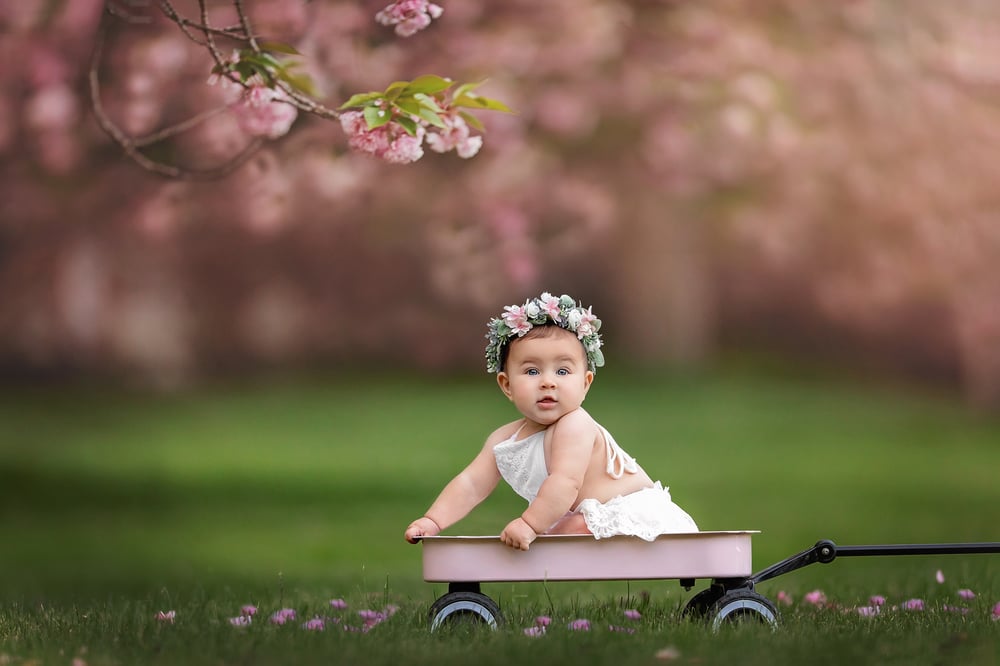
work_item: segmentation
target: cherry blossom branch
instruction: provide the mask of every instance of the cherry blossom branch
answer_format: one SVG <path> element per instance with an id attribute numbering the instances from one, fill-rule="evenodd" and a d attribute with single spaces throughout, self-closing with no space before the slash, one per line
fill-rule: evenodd
<path id="1" fill-rule="evenodd" d="M 89 70 L 92 107 L 100 127 L 142 168 L 171 178 L 204 179 L 223 176 L 242 166 L 263 144 L 263 138 L 276 139 L 288 132 L 299 111 L 328 120 L 339 120 L 352 149 L 394 163 L 409 163 L 422 157 L 424 138 L 434 152 L 454 150 L 462 158 L 474 157 L 482 144 L 482 136 L 470 136 L 470 128 L 483 132 L 483 126 L 467 109 L 511 112 L 502 102 L 477 95 L 473 90 L 478 84 L 458 84 L 439 76 L 423 76 L 411 81 L 394 82 L 385 91 L 354 95 L 337 110 L 316 101 L 310 79 L 295 70 L 299 53 L 290 45 L 263 41 L 255 34 L 243 0 L 231 0 L 238 24 L 223 28 L 211 26 L 207 0 L 198 0 L 198 21 L 182 16 L 169 0 L 158 0 L 159 9 L 189 40 L 207 50 L 214 64 L 209 82 L 219 84 L 228 99 L 226 106 L 206 111 L 142 137 L 131 137 L 109 117 L 102 104 L 99 72 L 106 35 L 106 18 L 102 20 Z M 254 138 L 238 153 L 211 169 L 197 169 L 162 163 L 141 150 L 189 130 L 228 109 L 244 132 Z M 375 15 L 376 22 L 393 27 L 396 34 L 406 37 L 424 29 L 444 11 L 427 0 L 396 0 Z M 118 7 L 114 0 L 107 0 L 106 15 L 139 23 L 136 17 Z M 228 40 L 244 47 L 225 57 L 218 40 Z"/>

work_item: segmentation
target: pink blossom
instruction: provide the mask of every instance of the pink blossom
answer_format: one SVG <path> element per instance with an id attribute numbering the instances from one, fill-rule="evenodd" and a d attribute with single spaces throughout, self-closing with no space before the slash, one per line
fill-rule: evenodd
<path id="1" fill-rule="evenodd" d="M 577 631 L 590 631 L 591 627 L 589 620 L 583 619 L 578 619 L 571 622 L 567 625 L 570 630 Z"/>
<path id="2" fill-rule="evenodd" d="M 1000 620 L 1000 602 L 996 603 L 992 610 L 992 616 L 994 620 Z"/>
<path id="3" fill-rule="evenodd" d="M 231 625 L 239 627 L 248 626 L 252 624 L 252 618 L 247 615 L 241 615 L 229 619 L 229 622 Z"/>
<path id="4" fill-rule="evenodd" d="M 641 614 L 639 611 L 632 609 L 628 609 L 624 611 L 624 615 L 627 619 L 632 620 L 638 620 L 641 618 Z"/>
<path id="5" fill-rule="evenodd" d="M 872 595 L 869 600 L 869 603 L 873 606 L 883 606 L 886 602 L 886 598 L 881 595 Z"/>
<path id="6" fill-rule="evenodd" d="M 290 102 L 286 93 L 279 88 L 272 88 L 260 83 L 253 83 L 245 89 L 238 102 L 231 107 L 239 125 L 247 134 L 260 137 L 277 138 L 287 133 L 297 116 L 297 108 Z"/>
<path id="7" fill-rule="evenodd" d="M 361 610 L 357 613 L 365 622 L 376 621 L 381 621 L 385 617 L 382 612 L 371 610 Z"/>
<path id="8" fill-rule="evenodd" d="M 335 599 L 331 599 L 329 603 L 332 608 L 339 609 L 345 609 L 349 606 L 343 599 L 339 598 Z"/>
<path id="9" fill-rule="evenodd" d="M 961 589 L 957 591 L 959 596 L 964 599 L 972 599 L 976 597 L 976 594 L 970 589 Z"/>
<path id="10" fill-rule="evenodd" d="M 782 604 L 788 606 L 793 603 L 793 597 L 785 591 L 782 590 L 777 593 L 777 601 Z"/>
<path id="11" fill-rule="evenodd" d="M 160 610 L 154 617 L 157 621 L 164 622 L 174 623 L 176 617 L 176 613 L 173 609 L 165 612 Z"/>
<path id="12" fill-rule="evenodd" d="M 379 158 L 391 163 L 409 163 L 419 160 L 423 155 L 422 143 L 426 130 L 421 126 L 417 127 L 415 136 L 410 136 L 400 124 L 391 122 L 373 129 L 369 128 L 362 112 L 351 111 L 342 113 L 340 117 L 341 126 L 348 137 L 348 145 L 353 150 Z"/>
<path id="13" fill-rule="evenodd" d="M 532 329 L 532 324 L 528 321 L 528 317 L 524 306 L 511 305 L 504 307 L 505 311 L 502 315 L 504 322 L 514 332 L 519 336 L 522 336 Z"/>
<path id="14" fill-rule="evenodd" d="M 535 618 L 535 622 L 536 626 L 545 627 L 551 624 L 551 618 L 548 616 L 539 616 Z"/>
<path id="15" fill-rule="evenodd" d="M 427 135 L 427 142 L 429 147 L 436 152 L 444 153 L 454 149 L 459 156 L 466 159 L 473 157 L 477 154 L 482 145 L 482 138 L 478 136 L 470 136 L 469 128 L 465 120 L 457 114 L 447 114 L 440 116 L 446 127 L 437 133 L 432 132 Z"/>
<path id="16" fill-rule="evenodd" d="M 241 606 L 241 614 L 245 616 L 254 616 L 257 612 L 257 607 L 253 605 L 248 605 Z"/>
<path id="17" fill-rule="evenodd" d="M 902 607 L 904 610 L 921 611 L 925 610 L 925 604 L 923 600 L 918 598 L 914 598 L 903 602 Z"/>
<path id="18" fill-rule="evenodd" d="M 945 578 L 943 573 L 940 569 L 936 571 L 936 573 L 935 578 L 939 584 L 943 584 L 945 582 Z"/>
<path id="19" fill-rule="evenodd" d="M 291 620 L 296 619 L 296 610 L 289 608 L 284 608 L 272 614 L 269 621 L 273 624 L 282 625 Z"/>
<path id="20" fill-rule="evenodd" d="M 815 606 L 821 606 L 825 604 L 827 599 L 824 593 L 820 590 L 815 590 L 808 593 L 804 596 L 803 601 Z"/>
<path id="21" fill-rule="evenodd" d="M 523 632 L 526 636 L 533 637 L 537 637 L 544 636 L 546 632 L 545 626 L 538 625 L 530 627 L 524 629 Z"/>
<path id="22" fill-rule="evenodd" d="M 321 631 L 325 630 L 325 623 L 323 619 L 319 617 L 314 617 L 314 618 L 306 622 L 302 626 L 302 628 L 307 630 L 314 631 Z"/>
<path id="23" fill-rule="evenodd" d="M 376 14 L 375 18 L 378 23 L 387 26 L 395 25 L 394 31 L 398 35 L 404 37 L 410 36 L 430 25 L 432 19 L 439 18 L 443 13 L 443 8 L 426 0 L 399 0 L 390 4 Z"/>

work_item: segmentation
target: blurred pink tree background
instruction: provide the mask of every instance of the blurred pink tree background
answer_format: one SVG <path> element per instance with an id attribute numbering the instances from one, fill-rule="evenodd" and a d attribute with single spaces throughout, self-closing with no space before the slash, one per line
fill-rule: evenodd
<path id="1" fill-rule="evenodd" d="M 296 46 L 326 105 L 334 109 L 352 94 L 430 73 L 483 84 L 483 94 L 503 100 L 518 113 L 485 117 L 485 143 L 472 160 L 431 153 L 410 166 L 390 164 L 349 151 L 340 123 L 301 113 L 286 136 L 268 142 L 234 173 L 208 181 L 163 178 L 135 166 L 98 126 L 91 111 L 86 70 L 105 3 L 95 0 L 21 0 L 0 5 L 0 245 L 0 368 L 9 376 L 98 374 L 175 388 L 215 373 L 367 361 L 428 369 L 481 369 L 484 322 L 502 306 L 546 290 L 580 297 L 604 318 L 608 360 L 658 367 L 705 365 L 726 350 L 755 350 L 864 368 L 953 388 L 977 406 L 1000 409 L 1000 190 L 994 185 L 1000 147 L 1000 5 L 980 0 L 896 4 L 875 0 L 821 3 L 769 0 L 682 3 L 657 0 L 441 1 L 445 13 L 425 30 L 403 41 L 372 19 L 386 1 L 246 0 L 258 33 Z M 110 31 L 101 66 L 104 109 L 128 133 L 146 134 L 221 99 L 219 88 L 206 85 L 212 60 L 163 17 L 144 25 L 119 21 Z M 223 113 L 157 147 L 157 158 L 198 166 L 214 163 L 249 141 L 233 114 Z M 224 24 L 227 2 L 211 5 Z"/>

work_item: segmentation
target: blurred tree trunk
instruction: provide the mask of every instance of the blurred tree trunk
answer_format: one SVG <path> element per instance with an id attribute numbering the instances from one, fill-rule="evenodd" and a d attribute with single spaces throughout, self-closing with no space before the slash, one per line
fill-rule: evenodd
<path id="1" fill-rule="evenodd" d="M 621 300 L 615 335 L 636 363 L 692 367 L 703 364 L 713 354 L 716 328 L 715 289 L 712 283 L 704 220 L 685 219 L 659 195 L 639 198 L 633 224 L 624 225 L 620 259 L 619 284 L 615 292 Z"/>

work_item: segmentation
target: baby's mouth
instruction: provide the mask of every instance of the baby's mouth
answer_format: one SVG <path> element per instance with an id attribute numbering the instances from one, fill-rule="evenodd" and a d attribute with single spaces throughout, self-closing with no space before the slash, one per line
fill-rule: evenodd
<path id="1" fill-rule="evenodd" d="M 549 396 L 545 396 L 547 397 L 544 397 L 538 401 L 541 404 L 556 404 L 558 401 L 554 398 Z"/>

